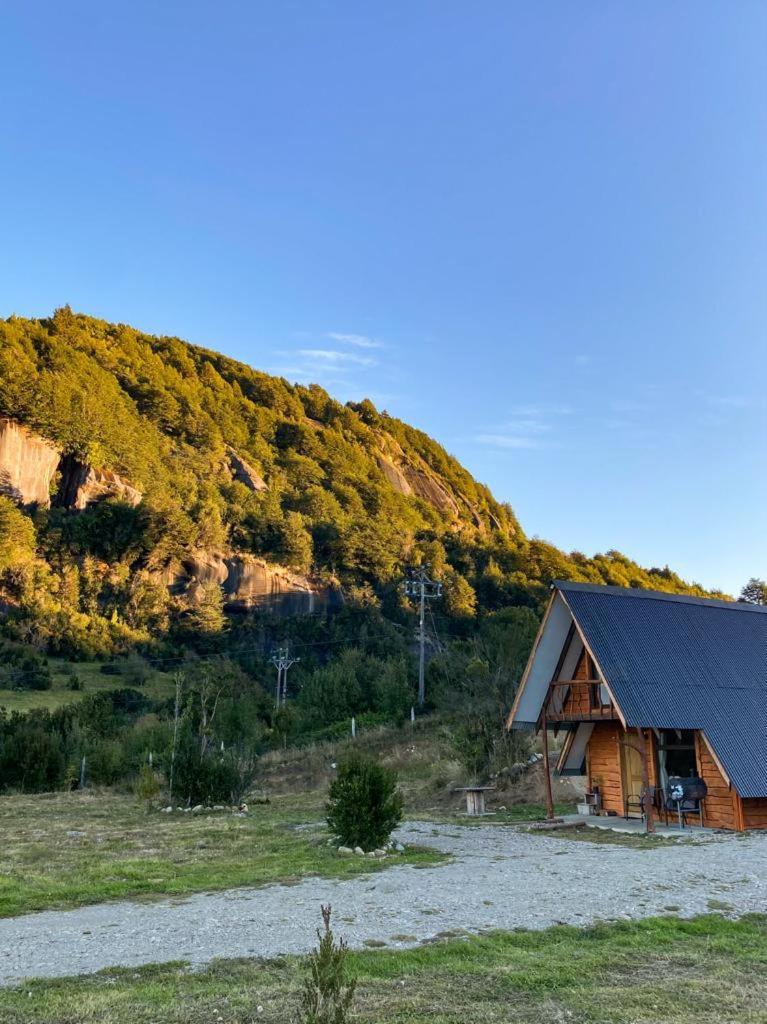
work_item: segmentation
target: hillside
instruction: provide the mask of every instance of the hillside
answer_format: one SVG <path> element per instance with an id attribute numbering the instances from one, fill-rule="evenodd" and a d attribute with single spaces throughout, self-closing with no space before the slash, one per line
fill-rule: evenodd
<path id="1" fill-rule="evenodd" d="M 500 503 L 433 439 L 365 402 L 342 405 L 317 386 L 296 386 L 203 348 L 72 313 L 67 306 L 43 321 L 13 317 L 0 324 L 0 489 L 6 496 L 0 517 L 0 565 L 5 608 L 48 634 L 41 639 L 55 649 L 118 645 L 164 633 L 191 607 L 211 630 L 221 625 L 219 592 L 226 612 L 261 607 L 287 614 L 336 605 L 342 595 L 370 602 L 391 591 L 407 563 L 427 557 L 445 584 L 444 613 L 464 618 L 511 603 L 536 605 L 551 577 L 703 593 L 666 569 L 645 570 L 615 551 L 591 558 L 527 538 L 509 506 Z"/>

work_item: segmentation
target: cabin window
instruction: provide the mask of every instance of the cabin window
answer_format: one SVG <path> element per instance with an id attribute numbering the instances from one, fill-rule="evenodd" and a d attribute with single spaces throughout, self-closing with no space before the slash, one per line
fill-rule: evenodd
<path id="1" fill-rule="evenodd" d="M 659 765 L 662 784 L 666 787 L 669 777 L 692 777 L 698 774 L 696 758 L 694 732 L 690 730 L 661 730 L 659 735 L 658 752 Z"/>

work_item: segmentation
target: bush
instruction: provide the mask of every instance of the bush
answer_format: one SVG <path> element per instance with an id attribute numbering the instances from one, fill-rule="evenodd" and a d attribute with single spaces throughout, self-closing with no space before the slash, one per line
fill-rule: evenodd
<path id="1" fill-rule="evenodd" d="M 309 956 L 309 976 L 305 982 L 301 1000 L 303 1009 L 302 1024 L 346 1024 L 356 985 L 356 979 L 346 982 L 345 977 L 346 959 L 348 951 L 346 943 L 342 938 L 336 945 L 330 925 L 331 906 L 321 905 L 324 930 L 317 930 L 319 942 L 318 948 Z"/>
<path id="2" fill-rule="evenodd" d="M 149 811 L 152 803 L 157 797 L 160 791 L 160 786 L 157 778 L 150 764 L 146 763 L 141 766 L 135 788 L 135 793 L 137 797 L 145 806 L 147 811 Z"/>
<path id="3" fill-rule="evenodd" d="M 47 690 L 52 686 L 52 680 L 47 661 L 44 656 L 32 649 L 13 642 L 0 640 L 0 688 L 5 689 L 34 690 Z"/>
<path id="4" fill-rule="evenodd" d="M 401 822 L 403 813 L 402 795 L 397 788 L 397 777 L 395 772 L 379 764 L 374 759 L 354 753 L 339 764 L 337 776 L 331 785 L 327 807 L 327 821 L 332 834 L 341 844 L 353 847 L 359 846 L 368 851 L 382 846 L 388 841 L 394 828 Z"/>

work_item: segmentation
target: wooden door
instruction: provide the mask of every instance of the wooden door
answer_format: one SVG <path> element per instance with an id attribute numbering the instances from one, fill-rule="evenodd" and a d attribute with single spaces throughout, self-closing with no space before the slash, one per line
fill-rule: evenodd
<path id="1" fill-rule="evenodd" d="M 622 755 L 622 768 L 624 801 L 630 798 L 628 809 L 629 815 L 633 817 L 643 817 L 639 808 L 643 786 L 643 760 L 640 752 L 635 745 L 636 741 L 627 736 L 621 745 Z"/>

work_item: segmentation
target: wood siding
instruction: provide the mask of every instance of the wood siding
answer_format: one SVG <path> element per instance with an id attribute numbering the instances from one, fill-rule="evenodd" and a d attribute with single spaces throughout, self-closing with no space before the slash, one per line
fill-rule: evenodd
<path id="1" fill-rule="evenodd" d="M 703 804 L 703 813 L 704 825 L 708 827 L 741 830 L 743 826 L 741 801 L 737 793 L 730 786 L 722 774 L 705 741 L 700 734 L 696 731 L 696 755 L 700 777 L 705 781 L 708 791 Z"/>
<path id="2" fill-rule="evenodd" d="M 623 731 L 622 726 L 616 722 L 601 722 L 595 724 L 587 749 L 587 762 L 589 789 L 599 786 L 603 809 L 622 816 L 624 812 L 624 802 L 621 771 L 621 760 L 619 740 Z"/>
<path id="3" fill-rule="evenodd" d="M 747 798 L 742 800 L 743 823 L 745 828 L 762 829 L 767 829 L 767 799 L 763 798 Z"/>
<path id="4" fill-rule="evenodd" d="M 591 709 L 590 705 L 588 688 L 584 686 L 570 687 L 562 709 L 562 713 L 573 718 L 587 717 Z M 572 676 L 574 680 L 586 680 L 593 679 L 591 661 L 585 649 L 581 654 L 575 671 Z"/>

